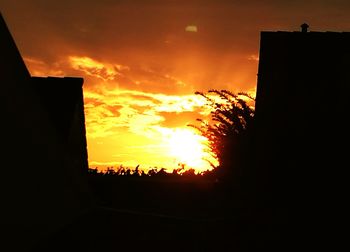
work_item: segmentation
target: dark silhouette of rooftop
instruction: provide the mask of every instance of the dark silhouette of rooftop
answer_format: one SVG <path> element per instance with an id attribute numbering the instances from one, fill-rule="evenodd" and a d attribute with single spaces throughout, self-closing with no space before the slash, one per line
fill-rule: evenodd
<path id="1" fill-rule="evenodd" d="M 294 227 L 302 225 L 312 233 L 321 225 L 318 218 L 323 218 L 322 225 L 326 225 L 330 212 L 326 213 L 326 205 L 334 207 L 336 198 L 341 198 L 341 193 L 333 191 L 340 183 L 344 165 L 348 164 L 347 155 L 347 148 L 349 136 L 349 122 L 347 118 L 350 107 L 349 99 L 350 85 L 349 65 L 348 60 L 350 56 L 350 32 L 319 32 L 307 31 L 308 26 L 303 23 L 301 32 L 275 32 L 265 31 L 261 32 L 260 50 L 256 102 L 256 160 L 260 180 L 264 189 L 260 193 L 266 198 L 270 198 L 271 203 L 290 210 Z"/>
<path id="2" fill-rule="evenodd" d="M 0 16 L 0 72 L 1 94 L 0 105 L 2 117 L 0 128 L 2 144 L 1 163 L 3 178 L 1 185 L 2 213 L 6 219 L 2 224 L 6 234 L 2 247 L 15 251 L 26 251 L 43 240 L 50 234 L 67 225 L 89 205 L 89 197 L 85 174 L 88 170 L 82 86 L 83 78 L 53 78 L 31 77 L 1 14 Z"/>
<path id="3" fill-rule="evenodd" d="M 348 94 L 350 90 L 348 68 L 350 33 L 346 32 L 311 32 L 261 32 L 261 36 L 256 104 L 256 115 L 259 144 L 259 150 L 262 159 L 272 162 L 283 163 L 291 168 L 298 167 L 306 162 L 312 167 L 318 164 L 322 164 L 326 161 L 333 163 L 338 158 L 338 145 L 342 139 L 341 135 L 347 133 L 346 125 L 348 125 L 345 116 L 349 108 Z"/>

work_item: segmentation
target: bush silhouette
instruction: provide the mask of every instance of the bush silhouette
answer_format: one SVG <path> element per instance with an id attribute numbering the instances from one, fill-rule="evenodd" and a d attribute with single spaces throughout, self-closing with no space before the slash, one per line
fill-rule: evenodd
<path id="1" fill-rule="evenodd" d="M 208 146 L 212 154 L 219 162 L 219 166 L 214 170 L 218 177 L 226 179 L 241 176 L 243 167 L 249 165 L 249 155 L 250 145 L 252 138 L 252 128 L 255 111 L 254 106 L 250 104 L 255 102 L 254 98 L 246 93 L 235 93 L 225 90 L 210 90 L 206 93 L 200 92 L 195 93 L 205 98 L 209 107 L 211 108 L 211 123 L 201 119 L 196 120 L 200 122 L 200 126 L 191 124 L 189 126 L 198 130 L 200 134 L 208 139 Z"/>

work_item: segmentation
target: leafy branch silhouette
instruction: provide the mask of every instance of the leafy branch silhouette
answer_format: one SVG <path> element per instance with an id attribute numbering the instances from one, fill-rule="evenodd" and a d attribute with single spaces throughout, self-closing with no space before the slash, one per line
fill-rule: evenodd
<path id="1" fill-rule="evenodd" d="M 237 94 L 227 90 L 219 90 L 211 89 L 207 93 L 199 92 L 194 93 L 201 96 L 207 101 L 207 104 L 211 109 L 210 115 L 211 119 L 211 123 L 203 119 L 196 119 L 199 121 L 199 125 L 191 124 L 187 125 L 196 129 L 200 134 L 208 139 L 208 148 L 213 157 L 218 160 L 219 164 L 217 168 L 217 173 L 224 176 L 231 175 L 236 170 L 240 169 L 247 160 L 247 156 L 249 151 L 249 144 L 251 136 L 251 128 L 253 124 L 255 109 L 251 103 L 255 103 L 255 99 L 247 93 L 241 92 L 237 93 Z M 209 160 L 208 162 L 213 166 L 214 166 Z"/>

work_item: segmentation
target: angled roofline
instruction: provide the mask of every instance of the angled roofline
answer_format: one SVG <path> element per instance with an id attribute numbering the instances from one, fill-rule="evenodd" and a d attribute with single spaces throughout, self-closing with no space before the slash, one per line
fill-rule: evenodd
<path id="1" fill-rule="evenodd" d="M 29 71 L 22 57 L 20 52 L 10 31 L 1 12 L 0 13 L 0 34 L 5 37 L 1 37 L 0 46 L 0 52 L 5 55 L 0 56 L 5 60 L 8 60 L 14 62 L 12 63 L 21 69 L 19 70 L 28 77 L 30 77 L 31 76 Z M 9 55 L 8 57 L 6 56 Z"/>

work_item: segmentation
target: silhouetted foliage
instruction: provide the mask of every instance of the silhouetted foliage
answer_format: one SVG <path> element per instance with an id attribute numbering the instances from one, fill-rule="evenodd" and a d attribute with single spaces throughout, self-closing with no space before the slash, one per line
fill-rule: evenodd
<path id="1" fill-rule="evenodd" d="M 195 93 L 205 98 L 208 106 L 212 109 L 210 116 L 211 116 L 211 123 L 202 119 L 196 119 L 200 122 L 199 126 L 191 124 L 189 126 L 198 130 L 202 136 L 206 137 L 209 142 L 208 146 L 213 156 L 218 160 L 220 164 L 216 171 L 217 175 L 224 176 L 236 174 L 248 161 L 249 157 L 249 146 L 251 139 L 251 129 L 255 111 L 254 106 L 250 104 L 255 102 L 254 98 L 246 93 L 235 93 L 225 90 L 210 90 L 206 93 L 200 92 Z"/>
<path id="2" fill-rule="evenodd" d="M 115 176 L 134 177 L 174 177 L 172 178 L 179 177 L 197 177 L 208 176 L 210 171 L 199 173 L 195 173 L 195 170 L 191 168 L 186 170 L 183 164 L 179 168 L 171 170 L 173 172 L 167 172 L 165 168 L 158 168 L 156 167 L 148 169 L 147 171 L 139 169 L 139 165 L 134 168 L 136 169 L 127 168 L 121 165 L 117 168 L 109 167 L 104 171 L 97 168 L 88 168 L 88 174 L 96 176 L 110 176 L 117 177 Z"/>
<path id="3" fill-rule="evenodd" d="M 141 169 L 139 165 L 134 168 L 136 169 L 127 168 L 122 165 L 121 164 L 118 168 L 108 167 L 104 170 L 100 170 L 96 167 L 97 168 L 88 168 L 88 174 L 92 177 L 108 177 L 121 178 L 119 179 L 126 178 L 124 179 L 131 178 L 149 178 L 180 179 L 180 180 L 184 179 L 188 179 L 205 178 L 209 180 L 214 180 L 213 172 L 208 170 L 201 172 L 196 172 L 196 170 L 191 168 L 187 168 L 183 165 L 179 165 L 180 168 L 174 169 L 170 172 L 163 168 L 159 168 L 155 167 L 147 170 Z"/>

